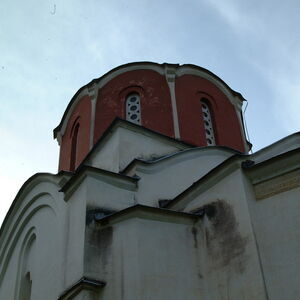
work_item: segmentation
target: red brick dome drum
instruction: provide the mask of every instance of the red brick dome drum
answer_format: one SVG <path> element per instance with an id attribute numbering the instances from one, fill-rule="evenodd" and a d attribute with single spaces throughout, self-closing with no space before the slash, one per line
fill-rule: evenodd
<path id="1" fill-rule="evenodd" d="M 116 118 L 124 119 L 137 125 L 142 126 L 159 133 L 199 147 L 208 146 L 225 146 L 244 153 L 248 151 L 248 146 L 243 125 L 242 106 L 244 99 L 241 94 L 234 91 L 221 79 L 206 69 L 193 65 L 161 64 L 146 62 L 139 62 L 123 65 L 112 70 L 101 77 L 92 81 L 85 86 L 79 89 L 70 102 L 59 125 L 54 130 L 54 136 L 60 142 L 60 157 L 59 166 L 60 170 L 74 171 Z"/>

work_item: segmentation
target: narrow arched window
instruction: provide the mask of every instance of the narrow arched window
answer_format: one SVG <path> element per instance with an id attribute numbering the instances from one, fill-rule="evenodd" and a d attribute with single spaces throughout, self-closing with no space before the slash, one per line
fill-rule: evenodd
<path id="1" fill-rule="evenodd" d="M 78 141 L 79 123 L 77 123 L 74 128 L 72 138 L 71 145 L 71 149 L 70 166 L 70 171 L 74 171 L 75 169 L 77 154 L 78 148 L 77 150 Z"/>
<path id="2" fill-rule="evenodd" d="M 201 98 L 201 103 L 203 119 L 204 123 L 205 135 L 207 143 L 207 146 L 213 146 L 216 144 L 212 118 L 212 114 L 206 99 L 204 97 L 202 100 Z"/>
<path id="3" fill-rule="evenodd" d="M 25 276 L 22 279 L 21 285 L 20 298 L 21 296 L 20 300 L 30 300 L 31 298 L 31 293 L 32 281 L 30 277 L 30 272 L 27 272 Z"/>
<path id="4" fill-rule="evenodd" d="M 126 98 L 126 120 L 139 125 L 141 124 L 141 113 L 140 98 L 139 94 L 135 93 L 130 93 Z"/>
<path id="5" fill-rule="evenodd" d="M 15 295 L 14 299 L 23 300 L 29 300 L 31 299 L 33 279 L 33 273 L 30 272 L 33 271 L 36 264 L 35 246 L 36 236 L 34 232 L 33 233 L 34 228 L 31 228 L 27 234 L 25 238 L 22 243 L 18 265 L 18 270 L 15 291 Z"/>

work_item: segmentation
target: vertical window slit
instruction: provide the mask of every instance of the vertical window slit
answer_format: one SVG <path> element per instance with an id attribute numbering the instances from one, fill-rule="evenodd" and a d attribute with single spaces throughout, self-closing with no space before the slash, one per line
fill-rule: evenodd
<path id="1" fill-rule="evenodd" d="M 71 146 L 71 150 L 70 167 L 70 171 L 74 171 L 75 169 L 77 154 L 78 148 L 77 150 L 78 144 L 78 140 L 79 124 L 75 124 L 77 125 L 75 126 L 72 138 Z"/>
<path id="2" fill-rule="evenodd" d="M 140 114 L 141 109 L 140 104 L 140 97 L 137 93 L 133 93 L 129 95 L 128 95 L 126 99 L 126 120 L 139 125 L 141 124 L 141 112 Z"/>
<path id="3" fill-rule="evenodd" d="M 201 101 L 201 105 L 203 118 L 204 124 L 205 134 L 207 145 L 208 146 L 212 146 L 216 145 L 215 139 L 215 135 L 213 125 L 211 112 L 209 107 L 205 100 L 202 99 Z"/>

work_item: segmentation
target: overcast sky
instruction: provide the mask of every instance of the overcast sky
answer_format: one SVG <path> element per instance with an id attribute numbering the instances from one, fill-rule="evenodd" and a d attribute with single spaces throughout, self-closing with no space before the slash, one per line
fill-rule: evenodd
<path id="1" fill-rule="evenodd" d="M 37 172 L 57 172 L 58 158 L 58 144 L 53 140 L 52 129 L 57 126 L 70 99 L 80 87 L 120 64 L 136 61 L 149 61 L 199 65 L 208 69 L 220 77 L 233 89 L 240 92 L 249 103 L 246 113 L 246 120 L 251 142 L 257 150 L 291 133 L 299 131 L 300 91 L 300 1 L 254 0 L 187 0 L 183 1 L 159 0 L 80 0 L 42 0 L 0 0 L 0 142 L 0 187 L 1 191 L 0 224 L 19 189 L 30 176 Z"/>

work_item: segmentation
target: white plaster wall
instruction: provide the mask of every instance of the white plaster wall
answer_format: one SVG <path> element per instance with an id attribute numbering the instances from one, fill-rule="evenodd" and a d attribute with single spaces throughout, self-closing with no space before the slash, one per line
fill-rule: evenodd
<path id="1" fill-rule="evenodd" d="M 224 209 L 219 209 L 220 213 L 210 220 L 206 215 L 203 220 L 203 238 L 204 242 L 203 249 L 205 253 L 206 261 L 205 281 L 206 285 L 206 295 L 207 299 L 230 299 L 237 300 L 241 299 L 245 300 L 249 299 L 267 299 L 257 250 L 250 217 L 248 209 L 248 204 L 247 200 L 248 196 L 247 190 L 244 186 L 243 175 L 239 169 L 232 173 L 221 180 L 215 183 L 215 185 L 203 192 L 196 193 L 194 199 L 177 207 L 177 209 L 184 209 L 184 211 L 189 212 L 199 208 L 206 204 L 220 201 L 225 204 Z"/>
<path id="2" fill-rule="evenodd" d="M 175 146 L 175 143 L 172 144 L 166 140 L 149 136 L 136 131 L 129 130 L 125 128 L 120 127 L 113 131 L 109 139 L 105 141 L 88 161 L 87 164 L 96 167 L 115 172 L 122 171 L 130 162 L 136 158 L 146 160 L 176 152 L 186 147 L 182 145 Z"/>
<path id="3" fill-rule="evenodd" d="M 300 281 L 299 277 L 300 261 L 300 230 L 300 204 L 299 200 L 300 196 L 300 189 L 296 188 L 289 191 L 277 194 L 271 197 L 261 200 L 256 200 L 253 194 L 249 201 L 249 206 L 258 246 L 265 278 L 269 299 L 276 300 L 286 299 L 289 300 L 298 299 L 300 292 Z"/>
<path id="4" fill-rule="evenodd" d="M 202 248 L 201 241 L 197 235 L 199 228 L 198 224 L 191 225 L 152 221 L 146 220 L 140 220 L 138 224 L 139 250 L 139 267 L 140 279 L 137 299 L 174 299 L 176 300 L 185 299 L 188 294 L 188 299 L 193 300 L 203 297 L 203 273 Z"/>
<path id="5" fill-rule="evenodd" d="M 86 191 L 87 203 L 89 207 L 101 208 L 110 210 L 117 211 L 124 209 L 135 204 L 135 192 L 133 189 L 133 184 L 123 185 L 122 187 L 122 182 L 115 182 L 115 184 L 111 178 L 111 183 L 102 181 L 100 178 L 88 177 L 85 182 L 86 182 Z"/>
<path id="6" fill-rule="evenodd" d="M 114 131 L 110 135 L 108 140 L 107 140 L 103 143 L 104 144 L 99 146 L 99 150 L 94 152 L 85 164 L 98 168 L 118 173 L 119 171 L 119 151 L 120 146 L 119 142 L 120 142 L 119 132 Z"/>
<path id="7" fill-rule="evenodd" d="M 137 194 L 138 203 L 153 206 L 158 206 L 158 200 L 163 199 L 172 199 L 182 192 L 207 173 L 232 155 L 232 153 L 209 148 L 207 149 L 194 149 L 185 151 L 169 159 L 155 164 L 143 167 L 138 167 L 136 173 L 141 178 L 139 181 L 139 188 Z"/>
<path id="8" fill-rule="evenodd" d="M 65 280 L 65 285 L 64 289 L 68 288 L 78 281 L 83 275 L 84 271 L 83 259 L 84 253 L 84 239 L 85 231 L 86 209 L 86 203 L 87 199 L 86 194 L 86 186 L 81 185 L 67 202 L 67 209 L 68 213 L 67 218 L 68 222 L 67 225 L 68 237 L 66 241 L 66 257 Z"/>
<path id="9" fill-rule="evenodd" d="M 168 142 L 162 138 L 155 138 L 139 133 L 127 130 L 123 128 L 119 128 L 120 134 L 120 163 L 119 167 L 122 171 L 133 159 L 137 158 L 143 160 L 151 160 L 151 159 L 177 152 L 185 148 L 182 144 L 177 144 Z"/>
<path id="10" fill-rule="evenodd" d="M 86 213 L 88 209 L 103 209 L 117 211 L 124 209 L 130 206 L 134 205 L 134 192 L 118 186 L 118 182 L 114 182 L 113 179 L 101 176 L 97 177 L 87 176 L 77 187 L 75 191 L 67 201 L 68 217 L 68 232 L 66 266 L 66 288 L 71 286 L 83 276 L 90 276 L 93 278 L 98 278 L 99 274 L 90 272 L 87 274 L 85 270 L 84 261 L 84 243 L 86 236 Z M 92 255 L 96 254 L 94 251 Z"/>
<path id="11" fill-rule="evenodd" d="M 108 210 L 117 211 L 124 209 L 135 204 L 135 192 L 136 188 L 135 184 L 130 182 L 126 182 L 126 180 L 119 179 L 113 176 L 109 177 L 110 176 L 94 173 L 88 173 L 82 181 L 77 184 L 74 184 L 72 195 L 67 198 L 67 202 L 72 206 L 74 205 L 74 209 L 70 207 L 70 210 L 75 210 L 73 213 L 79 214 L 84 212 L 87 206 L 89 208 L 99 208 Z M 81 203 L 85 206 L 80 206 L 79 208 L 75 208 L 76 203 Z M 81 208 L 83 211 L 81 212 Z"/>
<path id="12" fill-rule="evenodd" d="M 201 273 L 201 245 L 200 241 L 195 242 L 196 237 L 193 228 L 196 226 L 192 222 L 182 223 L 171 222 L 159 220 L 153 220 L 137 218 L 132 218 L 113 225 L 111 229 L 112 240 L 105 255 L 109 255 L 104 259 L 99 259 L 100 264 L 98 264 L 99 271 L 107 283 L 96 299 L 108 299 L 136 300 L 147 299 L 164 300 L 168 299 L 177 300 L 187 299 L 191 300 L 202 299 L 203 293 L 203 281 Z M 99 233 L 101 236 L 101 229 Z"/>
<path id="13" fill-rule="evenodd" d="M 42 295 L 45 300 L 50 300 L 58 298 L 59 294 L 63 287 L 64 269 L 64 242 L 66 233 L 64 229 L 65 219 L 65 206 L 61 195 L 58 191 L 58 186 L 52 183 L 45 181 L 34 186 L 21 196 L 23 200 L 18 202 L 12 214 L 14 218 L 6 223 L 5 234 L 1 235 L 0 257 L 1 263 L 0 270 L 0 299 L 18 299 L 18 292 L 22 275 L 21 271 L 24 264 L 26 265 L 26 271 L 30 271 L 32 282 L 31 300 L 40 300 Z M 24 261 L 23 251 L 26 246 L 26 237 L 36 236 L 31 250 L 35 253 L 29 253 L 28 262 Z"/>
<path id="14" fill-rule="evenodd" d="M 85 275 L 108 283 L 98 294 L 84 292 L 78 295 L 77 299 L 157 299 L 197 299 L 217 300 L 224 299 L 266 299 L 266 290 L 270 299 L 297 299 L 300 292 L 298 271 L 300 267 L 300 234 L 298 229 L 300 225 L 299 188 L 258 201 L 254 197 L 251 185 L 239 169 L 220 180 L 213 181 L 211 187 L 206 190 L 200 186 L 174 209 L 190 212 L 212 202 L 221 205 L 220 223 L 206 216 L 197 224 L 158 217 L 145 219 L 135 217 L 101 228 L 93 223 L 86 225 L 86 211 L 95 208 L 117 211 L 122 210 L 138 203 L 157 207 L 159 199 L 172 199 L 225 160 L 232 156 L 233 152 L 213 148 L 181 150 L 175 146 L 120 127 L 90 161 L 95 166 L 118 172 L 136 157 L 148 159 L 156 155 L 179 153 L 150 164 L 137 164 L 135 171 L 140 178 L 138 185 L 116 177 L 89 171 L 65 203 L 57 180 L 46 178 L 26 188 L 13 212 L 13 219 L 6 224 L 0 243 L 0 299 L 14 299 L 17 287 L 21 253 L 27 236 L 31 232 L 35 233 L 34 254 L 30 254 L 27 263 L 32 275 L 32 300 L 54 299 Z"/>

